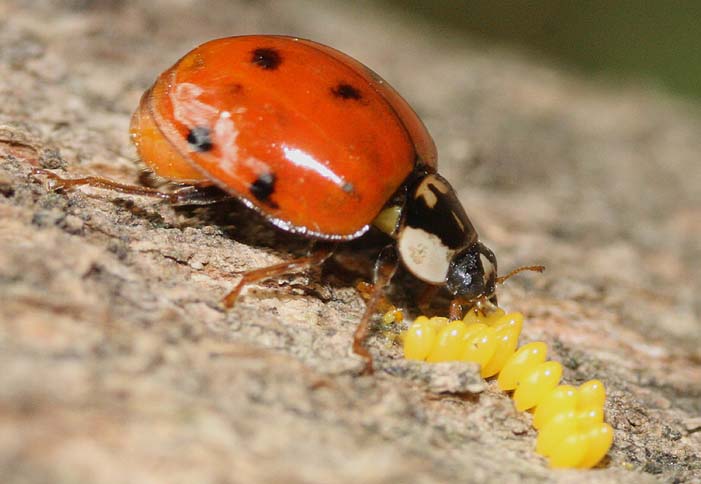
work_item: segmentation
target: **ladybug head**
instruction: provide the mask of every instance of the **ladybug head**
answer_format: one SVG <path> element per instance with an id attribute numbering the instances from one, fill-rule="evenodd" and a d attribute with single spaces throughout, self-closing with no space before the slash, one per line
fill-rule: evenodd
<path id="1" fill-rule="evenodd" d="M 482 297 L 490 298 L 494 295 L 497 278 L 497 262 L 494 253 L 480 242 L 476 242 L 455 253 L 450 261 L 446 277 L 446 287 L 454 296 L 458 296 L 468 300 L 475 300 Z"/>

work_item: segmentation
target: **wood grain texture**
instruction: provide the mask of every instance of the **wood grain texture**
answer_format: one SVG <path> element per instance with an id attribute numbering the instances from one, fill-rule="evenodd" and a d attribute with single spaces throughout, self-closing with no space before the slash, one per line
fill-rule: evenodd
<path id="1" fill-rule="evenodd" d="M 242 482 L 529 482 L 691 482 L 701 469 L 701 353 L 700 292 L 701 180 L 701 118 L 696 108 L 636 85 L 614 86 L 580 78 L 506 51 L 474 45 L 470 40 L 378 10 L 372 3 L 210 1 L 26 2 L 11 0 L 0 5 L 0 459 L 3 483 Z M 552 472 L 534 452 L 535 435 L 529 421 L 494 384 L 480 385 L 474 367 L 449 368 L 405 362 L 380 333 L 368 341 L 378 369 L 373 377 L 357 377 L 363 363 L 350 352 L 352 334 L 365 306 L 352 285 L 329 270 L 323 277 L 296 275 L 250 289 L 232 312 L 221 311 L 217 300 L 235 284 L 241 271 L 279 262 L 305 250 L 304 243 L 258 226 L 234 206 L 225 217 L 211 208 L 177 209 L 156 201 L 87 189 L 61 194 L 28 176 L 32 165 L 49 167 L 66 176 L 98 174 L 135 184 L 140 168 L 128 138 L 129 118 L 144 89 L 179 55 L 209 38 L 271 31 L 311 38 L 346 51 L 380 73 L 412 103 L 437 139 L 442 174 L 455 186 L 483 240 L 497 253 L 502 271 L 523 264 L 545 263 L 547 273 L 514 278 L 500 291 L 500 304 L 526 314 L 522 341 L 544 339 L 565 367 L 565 381 L 576 384 L 599 377 L 608 388 L 607 419 L 616 428 L 616 442 L 603 469 L 587 472 Z"/>

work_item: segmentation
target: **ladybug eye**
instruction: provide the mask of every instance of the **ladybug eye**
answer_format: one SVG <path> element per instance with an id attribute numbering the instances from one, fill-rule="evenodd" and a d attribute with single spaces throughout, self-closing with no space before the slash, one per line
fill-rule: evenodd
<path id="1" fill-rule="evenodd" d="M 334 96 L 346 100 L 344 99 L 361 100 L 362 96 L 361 92 L 355 87 L 349 84 L 345 83 L 341 83 L 331 89 L 331 91 Z"/>
<path id="2" fill-rule="evenodd" d="M 187 141 L 195 151 L 204 152 L 210 151 L 213 147 L 213 144 L 210 137 L 210 129 L 204 126 L 197 126 L 191 129 L 190 129 L 187 135 Z"/>
<path id="3" fill-rule="evenodd" d="M 274 70 L 278 68 L 282 61 L 282 59 L 278 51 L 271 48 L 258 48 L 253 51 L 251 62 L 265 70 Z"/>

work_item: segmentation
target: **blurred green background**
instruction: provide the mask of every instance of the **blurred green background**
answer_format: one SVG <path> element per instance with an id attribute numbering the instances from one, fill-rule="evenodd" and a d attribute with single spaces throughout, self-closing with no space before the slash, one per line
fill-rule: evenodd
<path id="1" fill-rule="evenodd" d="M 598 0 L 573 2 L 553 0 L 539 0 L 514 2 L 478 0 L 384 0 L 389 4 L 428 20 L 432 20 L 483 39 L 492 44 L 503 44 L 534 52 L 594 75 L 602 74 L 609 78 L 643 79 L 649 83 L 679 94 L 701 100 L 701 1 L 670 1 Z"/>

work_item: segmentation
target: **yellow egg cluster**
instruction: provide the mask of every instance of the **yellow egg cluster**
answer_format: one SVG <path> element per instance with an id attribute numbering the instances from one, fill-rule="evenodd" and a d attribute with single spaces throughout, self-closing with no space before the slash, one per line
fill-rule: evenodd
<path id="1" fill-rule="evenodd" d="M 562 364 L 547 360 L 547 345 L 542 342 L 528 343 L 517 350 L 518 340 L 523 324 L 523 315 L 519 313 L 506 314 L 501 308 L 487 315 L 475 310 L 470 311 L 463 320 L 450 321 L 446 318 L 419 316 L 403 335 L 405 358 L 431 362 L 466 361 L 480 364 L 482 377 L 487 378 L 498 374 L 497 384 L 502 391 L 513 391 L 513 399 L 518 411 L 533 410 L 533 426 L 539 431 L 535 451 L 549 459 L 550 466 L 557 468 L 592 468 L 605 456 L 613 442 L 613 428 L 603 421 L 603 408 L 605 400 L 605 388 L 599 380 L 588 381 L 577 388 L 569 385 L 559 385 L 562 374 Z"/>

